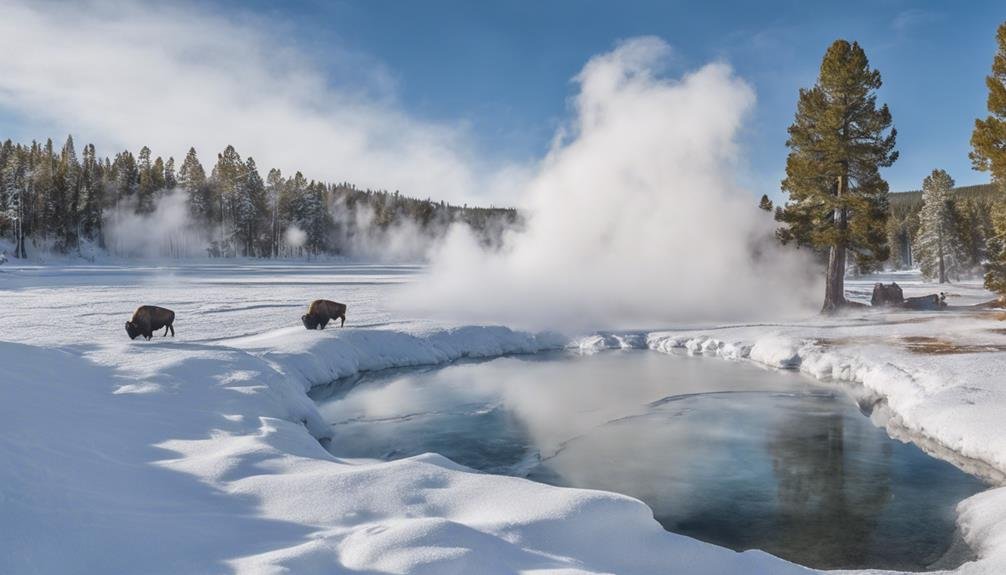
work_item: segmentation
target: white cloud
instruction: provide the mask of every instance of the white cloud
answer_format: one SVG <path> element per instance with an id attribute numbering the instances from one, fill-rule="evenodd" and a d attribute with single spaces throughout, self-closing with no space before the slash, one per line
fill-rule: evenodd
<path id="1" fill-rule="evenodd" d="M 907 33 L 917 28 L 923 27 L 929 24 L 937 22 L 942 19 L 942 15 L 936 12 L 916 8 L 912 8 L 901 12 L 896 15 L 891 24 L 892 28 L 899 34 Z"/>
<path id="2" fill-rule="evenodd" d="M 193 4 L 140 3 L 103 0 L 83 0 L 59 3 L 0 0 L 0 33 L 8 52 L 0 61 L 0 106 L 12 111 L 40 137 L 71 132 L 80 142 L 93 141 L 103 153 L 149 145 L 157 155 L 181 157 L 194 144 L 204 164 L 212 164 L 218 151 L 232 143 L 243 156 L 253 155 L 260 166 L 302 171 L 310 178 L 353 182 L 364 187 L 398 189 L 410 195 L 466 202 L 490 192 L 478 184 L 494 177 L 480 173 L 464 128 L 419 120 L 402 111 L 388 89 L 395 83 L 385 69 L 360 54 L 325 53 L 325 59 L 344 59 L 345 66 L 329 66 L 336 70 L 359 69 L 361 61 L 369 62 L 363 91 L 349 81 L 325 76 L 320 67 L 292 44 L 286 30 L 275 30 L 250 16 L 236 21 Z"/>

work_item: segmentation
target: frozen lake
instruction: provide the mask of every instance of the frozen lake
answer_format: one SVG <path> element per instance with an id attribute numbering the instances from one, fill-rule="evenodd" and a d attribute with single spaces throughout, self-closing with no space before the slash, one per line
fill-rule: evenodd
<path id="1" fill-rule="evenodd" d="M 802 375 L 758 368 L 750 364 L 642 351 L 615 351 L 586 356 L 562 353 L 510 357 L 433 368 L 375 372 L 315 389 L 310 393 L 335 431 L 330 449 L 336 456 L 395 459 L 432 451 L 479 470 L 521 476 L 556 485 L 607 490 L 631 495 L 646 502 L 666 529 L 736 549 L 758 548 L 802 564 L 820 568 L 865 567 L 917 570 L 961 562 L 958 550 L 945 557 L 954 540 L 955 504 L 987 486 L 949 464 L 930 457 L 913 445 L 894 440 L 870 421 L 842 391 L 820 385 Z"/>

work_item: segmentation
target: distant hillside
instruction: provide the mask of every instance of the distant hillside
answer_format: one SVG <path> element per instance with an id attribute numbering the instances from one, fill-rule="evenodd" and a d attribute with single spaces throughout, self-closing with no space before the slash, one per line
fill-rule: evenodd
<path id="1" fill-rule="evenodd" d="M 998 192 L 996 186 L 991 183 L 967 186 L 962 186 L 954 188 L 954 194 L 961 198 L 986 199 L 994 197 Z M 914 190 L 903 192 L 894 192 L 889 194 L 889 201 L 893 210 L 897 207 L 904 207 L 911 208 L 922 204 L 922 190 Z"/>

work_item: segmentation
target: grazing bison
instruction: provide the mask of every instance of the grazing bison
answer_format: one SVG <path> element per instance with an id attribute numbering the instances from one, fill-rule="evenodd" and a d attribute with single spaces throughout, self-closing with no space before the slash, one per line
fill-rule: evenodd
<path id="1" fill-rule="evenodd" d="M 146 305 L 139 307 L 134 313 L 130 321 L 125 322 L 125 326 L 127 333 L 132 340 L 141 334 L 147 340 L 151 339 L 154 331 L 161 328 L 165 328 L 164 336 L 167 336 L 169 329 L 173 338 L 175 334 L 173 324 L 175 313 L 168 309 L 156 306 Z"/>
<path id="2" fill-rule="evenodd" d="M 345 325 L 347 305 L 327 300 L 320 299 L 312 302 L 307 313 L 301 317 L 305 328 L 310 330 L 319 329 L 324 329 L 329 321 L 337 318 L 341 318 L 341 327 Z"/>

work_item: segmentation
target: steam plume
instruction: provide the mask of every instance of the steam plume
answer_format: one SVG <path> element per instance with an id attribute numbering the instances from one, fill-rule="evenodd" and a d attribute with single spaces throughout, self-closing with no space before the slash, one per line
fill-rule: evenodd
<path id="1" fill-rule="evenodd" d="M 754 100 L 753 90 L 723 63 L 712 63 L 674 80 L 658 74 L 670 51 L 664 41 L 649 37 L 634 39 L 590 60 L 577 77 L 579 92 L 575 100 L 575 118 L 553 146 L 527 187 L 524 198 L 529 220 L 526 233 L 509 235 L 500 254 L 484 253 L 463 228 L 454 228 L 434 258 L 427 281 L 409 294 L 410 305 L 456 317 L 551 327 L 628 327 L 680 321 L 763 316 L 798 311 L 807 303 L 811 283 L 803 271 L 811 267 L 791 250 L 782 250 L 771 240 L 772 218 L 756 207 L 753 194 L 738 188 L 732 177 L 738 163 L 737 133 Z"/>

